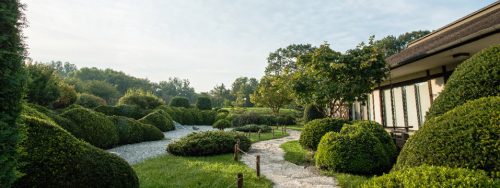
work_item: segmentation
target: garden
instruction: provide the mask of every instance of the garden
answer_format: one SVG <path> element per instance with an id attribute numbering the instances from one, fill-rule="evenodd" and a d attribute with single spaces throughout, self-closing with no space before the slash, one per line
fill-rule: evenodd
<path id="1" fill-rule="evenodd" d="M 0 187 L 255 187 L 390 187 L 500 187 L 500 45 L 492 46 L 472 56 L 459 65 L 450 76 L 442 91 L 429 108 L 422 127 L 410 136 L 402 148 L 397 147 L 393 138 L 383 125 L 374 121 L 352 119 L 345 108 L 355 102 L 366 101 L 370 92 L 389 75 L 385 59 L 389 54 L 385 41 L 372 38 L 343 53 L 334 51 L 327 42 L 316 47 L 309 45 L 291 45 L 270 53 L 264 76 L 260 80 L 244 77 L 236 78 L 229 89 L 222 83 L 209 92 L 197 94 L 186 79 L 171 78 L 167 81 L 154 82 L 110 69 L 79 67 L 70 63 L 52 62 L 48 63 L 34 62 L 24 63 L 26 50 L 22 38 L 22 6 L 18 1 L 0 2 L 0 25 L 8 28 L 1 45 L 0 136 Z M 429 32 L 420 31 L 408 34 L 416 38 L 423 36 Z"/>

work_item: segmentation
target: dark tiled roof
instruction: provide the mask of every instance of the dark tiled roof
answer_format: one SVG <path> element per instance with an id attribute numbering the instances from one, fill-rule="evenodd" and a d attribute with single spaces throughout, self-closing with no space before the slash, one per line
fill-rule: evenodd
<path id="1" fill-rule="evenodd" d="M 432 50 L 433 51 L 440 47 L 457 41 L 462 38 L 469 36 L 478 32 L 496 25 L 500 24 L 500 9 L 497 9 L 478 17 L 468 21 L 446 31 L 436 34 L 431 33 L 427 36 L 431 38 L 423 39 L 426 40 L 415 44 L 399 53 L 392 56 L 386 58 L 386 62 L 392 67 L 398 67 L 426 57 L 432 55 Z"/>

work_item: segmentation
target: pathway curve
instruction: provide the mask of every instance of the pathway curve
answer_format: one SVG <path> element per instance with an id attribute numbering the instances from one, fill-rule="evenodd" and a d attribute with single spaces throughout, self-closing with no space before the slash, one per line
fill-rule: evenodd
<path id="1" fill-rule="evenodd" d="M 138 143 L 119 146 L 108 150 L 106 150 L 117 155 L 123 158 L 130 164 L 135 164 L 143 161 L 146 159 L 157 156 L 167 153 L 166 148 L 167 144 L 175 140 L 187 135 L 192 132 L 214 130 L 211 126 L 194 126 L 199 129 L 194 131 L 193 126 L 179 126 L 177 125 L 175 130 L 166 132 L 164 132 L 165 137 L 163 140 L 144 142 Z"/>
<path id="2" fill-rule="evenodd" d="M 333 177 L 324 176 L 319 173 L 314 166 L 307 167 L 296 165 L 284 160 L 284 152 L 280 147 L 281 144 L 289 141 L 298 140 L 300 136 L 300 132 L 291 130 L 289 130 L 289 136 L 283 138 L 257 142 L 253 144 L 251 150 L 247 153 L 252 154 L 242 156 L 242 162 L 243 162 L 255 170 L 255 156 L 250 156 L 253 155 L 261 155 L 261 173 L 264 175 L 274 183 L 274 187 L 281 188 L 294 188 L 299 187 L 304 188 L 315 187 L 338 187 L 336 182 Z"/>

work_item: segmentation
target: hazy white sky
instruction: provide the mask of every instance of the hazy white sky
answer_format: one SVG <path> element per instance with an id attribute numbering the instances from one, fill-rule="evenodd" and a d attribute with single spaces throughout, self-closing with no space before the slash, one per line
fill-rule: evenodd
<path id="1" fill-rule="evenodd" d="M 316 46 L 327 40 L 333 49 L 343 51 L 355 47 L 359 42 L 367 40 L 371 34 L 379 38 L 389 35 L 396 35 L 409 31 L 425 29 L 434 30 L 489 4 L 495 0 L 363 0 L 222 0 L 55 0 L 22 0 L 27 6 L 26 15 L 29 26 L 25 31 L 30 56 L 33 60 L 47 62 L 53 60 L 67 61 L 82 67 L 112 68 L 137 77 L 147 78 L 155 82 L 174 77 L 188 78 L 197 92 L 207 91 L 221 83 L 230 84 L 237 77 L 244 76 L 260 78 L 263 74 L 269 52 L 293 43 L 309 43 Z"/>

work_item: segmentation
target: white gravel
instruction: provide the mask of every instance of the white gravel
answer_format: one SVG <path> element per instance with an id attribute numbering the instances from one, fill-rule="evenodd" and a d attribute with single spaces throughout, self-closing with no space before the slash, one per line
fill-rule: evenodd
<path id="1" fill-rule="evenodd" d="M 166 132 L 164 132 L 165 137 L 163 140 L 144 142 L 138 143 L 119 146 L 106 151 L 113 153 L 121 157 L 126 160 L 130 164 L 135 164 L 143 161 L 146 159 L 164 154 L 166 154 L 166 148 L 167 144 L 173 141 L 189 134 L 189 133 L 202 131 L 215 130 L 211 127 L 213 126 L 199 125 L 194 126 L 199 129 L 194 131 L 193 126 L 182 126 L 177 125 L 175 130 Z"/>
<path id="2" fill-rule="evenodd" d="M 260 155 L 261 167 L 261 172 L 265 177 L 269 179 L 274 183 L 274 187 L 281 188 L 295 188 L 299 187 L 304 188 L 315 187 L 339 187 L 333 177 L 324 176 L 319 173 L 314 166 L 307 167 L 296 165 L 285 160 L 284 159 L 284 152 L 280 147 L 280 145 L 286 142 L 294 140 L 298 140 L 300 136 L 300 132 L 291 130 L 289 130 L 290 136 L 284 137 L 284 138 L 262 141 L 252 144 L 251 150 L 247 153 L 251 155 L 242 155 L 242 161 L 253 169 L 255 169 L 255 155 Z"/>

